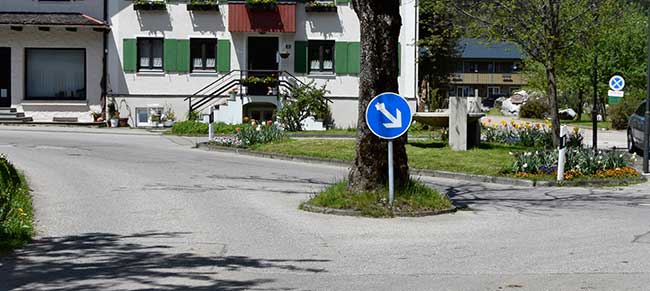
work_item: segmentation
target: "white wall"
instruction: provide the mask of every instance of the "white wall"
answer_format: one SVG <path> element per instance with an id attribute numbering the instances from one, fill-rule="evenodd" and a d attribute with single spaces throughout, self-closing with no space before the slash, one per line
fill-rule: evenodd
<path id="1" fill-rule="evenodd" d="M 0 10 L 10 12 L 79 12 L 84 14 L 101 20 L 103 17 L 103 0 L 97 0 L 55 1 L 21 0 L 0 0 Z M 108 1 L 115 1 L 113 0 L 105 0 Z"/>
<path id="2" fill-rule="evenodd" d="M 220 12 L 187 12 L 185 4 L 173 2 L 167 5 L 167 11 L 134 11 L 129 0 L 110 0 L 109 5 L 110 23 L 112 27 L 109 47 L 110 81 L 109 93 L 122 96 L 137 95 L 153 96 L 158 95 L 189 96 L 221 76 L 220 74 L 136 73 L 124 73 L 122 69 L 122 42 L 123 38 L 154 37 L 185 39 L 197 37 L 212 37 L 231 40 L 231 69 L 247 68 L 247 36 L 262 36 L 258 33 L 228 33 L 228 5 L 221 5 Z M 296 8 L 296 33 L 267 33 L 263 36 L 279 36 L 279 49 L 289 51 L 291 56 L 280 61 L 279 68 L 293 73 L 294 61 L 294 44 L 295 40 L 322 39 L 355 42 L 360 40 L 359 23 L 355 13 L 350 5 L 338 5 L 337 13 L 305 13 L 304 4 L 299 3 Z M 326 84 L 331 97 L 335 102 L 332 107 L 337 126 L 342 127 L 356 126 L 357 116 L 356 98 L 358 97 L 358 77 L 353 75 L 325 76 L 310 76 L 298 76 L 305 81 L 314 80 L 318 86 Z M 400 38 L 401 48 L 401 74 L 399 78 L 400 93 L 410 99 L 414 98 L 415 80 L 414 76 L 415 64 L 414 41 L 415 13 L 414 2 L 405 1 L 401 9 L 403 26 Z M 158 96 L 162 101 L 156 103 L 164 103 L 164 96 Z M 286 50 L 287 45 L 292 47 Z"/>
<path id="3" fill-rule="evenodd" d="M 36 121 L 52 121 L 52 117 L 78 117 L 80 122 L 91 122 L 90 111 L 101 111 L 100 104 L 101 93 L 103 32 L 96 32 L 91 29 L 80 28 L 75 32 L 66 31 L 62 28 L 53 28 L 49 31 L 40 31 L 35 27 L 24 27 L 23 31 L 14 31 L 7 27 L 0 27 L 0 47 L 11 47 L 11 84 L 12 106 L 25 111 L 26 115 L 32 117 Z M 25 48 L 86 48 L 86 93 L 87 97 L 85 101 L 36 101 L 24 100 L 25 54 Z"/>

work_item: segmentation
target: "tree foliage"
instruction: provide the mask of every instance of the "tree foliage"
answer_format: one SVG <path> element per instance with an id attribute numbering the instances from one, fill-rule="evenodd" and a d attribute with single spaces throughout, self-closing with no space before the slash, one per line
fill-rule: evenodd
<path id="1" fill-rule="evenodd" d="M 474 20 L 473 30 L 489 40 L 511 41 L 519 45 L 529 59 L 543 67 L 546 80 L 545 92 L 549 99 L 551 110 L 551 117 L 554 134 L 554 144 L 559 145 L 558 87 L 557 74 L 559 62 L 574 50 L 582 46 L 589 45 L 597 35 L 601 24 L 615 19 L 604 18 L 611 15 L 600 15 L 605 11 L 614 11 L 615 4 L 622 4 L 619 0 L 468 0 L 455 5 L 464 15 Z"/>
<path id="2" fill-rule="evenodd" d="M 431 108 L 440 108 L 444 102 L 443 98 L 446 98 L 449 84 L 449 74 L 453 72 L 454 59 L 458 57 L 459 51 L 458 43 L 462 33 L 457 10 L 453 6 L 454 0 L 421 0 L 419 3 L 420 14 L 419 29 L 419 42 L 420 52 L 418 60 L 419 72 L 419 80 L 421 84 L 419 106 L 420 110 L 426 103 Z"/>

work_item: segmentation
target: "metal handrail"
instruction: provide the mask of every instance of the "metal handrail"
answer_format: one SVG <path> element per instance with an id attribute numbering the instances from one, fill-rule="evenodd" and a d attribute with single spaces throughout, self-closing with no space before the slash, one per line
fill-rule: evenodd
<path id="1" fill-rule="evenodd" d="M 240 70 L 233 70 L 221 77 L 215 81 L 204 87 L 191 96 L 188 97 L 183 100 L 186 101 L 199 95 L 199 93 L 203 91 L 212 86 L 218 82 L 229 76 L 234 72 L 238 71 Z"/>

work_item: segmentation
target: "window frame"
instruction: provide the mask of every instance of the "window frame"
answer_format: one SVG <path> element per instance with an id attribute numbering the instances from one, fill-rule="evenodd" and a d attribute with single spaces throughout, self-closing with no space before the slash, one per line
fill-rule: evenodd
<path id="1" fill-rule="evenodd" d="M 137 37 L 136 40 L 136 46 L 137 68 L 137 72 L 164 72 L 164 38 L 158 37 Z M 141 41 L 146 41 L 150 42 L 149 55 L 150 53 L 149 60 L 149 64 L 146 68 L 141 65 L 141 57 L 140 53 Z M 154 40 L 160 41 L 161 55 L 161 67 L 154 67 Z"/>
<path id="2" fill-rule="evenodd" d="M 87 52 L 86 48 L 54 48 L 40 47 L 36 48 L 32 47 L 25 47 L 24 50 L 24 73 L 23 71 L 24 79 L 24 100 L 51 101 L 80 101 L 87 100 L 88 96 L 88 87 L 87 80 L 88 76 L 87 59 Z M 34 97 L 29 95 L 29 77 L 28 79 L 29 72 L 28 70 L 29 66 L 29 51 L 37 51 L 39 50 L 69 51 L 79 51 L 83 52 L 83 61 L 84 75 L 83 85 L 84 97 L 67 97 L 45 96 Z"/>
<path id="3" fill-rule="evenodd" d="M 218 38 L 190 38 L 190 51 L 189 55 L 190 71 L 191 73 L 195 73 L 216 72 L 218 67 Z M 194 67 L 193 42 L 199 42 L 201 45 L 201 51 L 202 67 L 198 69 Z M 206 44 L 208 44 L 213 41 L 214 43 L 214 67 L 207 67 L 207 48 Z"/>
<path id="4" fill-rule="evenodd" d="M 334 75 L 336 71 L 336 50 L 336 42 L 333 40 L 307 40 L 307 61 L 308 59 L 307 68 L 307 74 L 321 74 Z M 310 54 L 313 44 L 317 44 L 319 52 L 319 57 L 318 55 L 319 63 L 319 69 L 315 70 L 311 68 L 311 58 Z M 324 49 L 325 45 L 329 46 L 331 47 L 332 55 L 331 61 L 332 61 L 332 69 L 324 69 Z"/>

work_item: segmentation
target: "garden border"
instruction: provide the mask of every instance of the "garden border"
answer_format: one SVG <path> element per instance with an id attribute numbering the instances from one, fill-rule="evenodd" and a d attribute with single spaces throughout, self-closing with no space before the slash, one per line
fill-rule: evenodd
<path id="1" fill-rule="evenodd" d="M 623 179 L 614 181 L 610 180 L 578 181 L 566 181 L 562 182 L 550 181 L 543 181 L 492 176 L 481 175 L 422 169 L 411 168 L 411 173 L 416 175 L 474 182 L 498 184 L 503 185 L 526 187 L 574 187 L 597 186 L 603 187 L 610 186 L 619 186 L 647 182 L 647 178 L 641 175 L 636 177 Z M 337 166 L 351 166 L 352 162 L 343 161 L 341 160 L 312 157 L 296 156 L 274 153 L 269 153 L 241 148 L 235 148 L 210 144 L 206 142 L 197 143 L 196 148 L 209 151 L 227 152 L 250 156 L 272 159 L 310 163 L 325 164 Z"/>
<path id="2" fill-rule="evenodd" d="M 373 218 L 375 217 L 366 216 L 362 215 L 362 212 L 358 210 L 346 209 L 339 209 L 317 206 L 311 204 L 306 202 L 300 205 L 300 209 L 307 212 L 344 216 L 362 217 Z M 447 209 L 427 211 L 405 212 L 393 212 L 394 217 L 423 217 L 441 215 L 455 213 L 459 210 L 459 207 L 453 206 Z"/>

